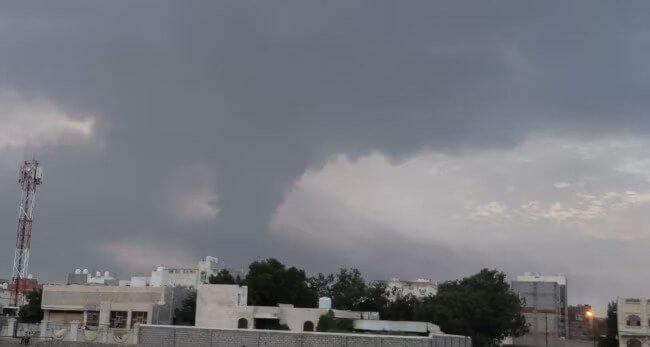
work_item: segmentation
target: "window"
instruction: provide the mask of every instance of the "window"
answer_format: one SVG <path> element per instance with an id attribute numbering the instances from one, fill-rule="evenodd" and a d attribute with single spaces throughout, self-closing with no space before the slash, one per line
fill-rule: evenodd
<path id="1" fill-rule="evenodd" d="M 111 311 L 110 314 L 110 328 L 122 328 L 122 329 L 127 327 L 127 322 L 128 312 L 126 311 Z"/>
<path id="2" fill-rule="evenodd" d="M 632 315 L 628 316 L 626 321 L 627 325 L 627 326 L 640 327 L 641 325 L 641 320 L 639 316 L 635 315 Z"/>
<path id="3" fill-rule="evenodd" d="M 133 328 L 136 323 L 143 324 L 147 324 L 147 312 L 141 312 L 136 311 L 132 312 L 131 324 L 131 328 Z"/>
<path id="4" fill-rule="evenodd" d="M 248 329 L 248 324 L 247 319 L 243 318 L 242 318 L 238 320 L 238 329 Z"/>
<path id="5" fill-rule="evenodd" d="M 578 321 L 582 321 L 583 319 L 583 318 L 582 314 L 578 314 L 575 316 L 575 320 Z"/>
<path id="6" fill-rule="evenodd" d="M 639 339 L 633 338 L 627 341 L 627 347 L 641 347 L 642 345 L 642 344 Z"/>
<path id="7" fill-rule="evenodd" d="M 314 331 L 314 326 L 313 322 L 309 321 L 305 321 L 303 327 L 303 331 L 309 332 Z"/>
<path id="8" fill-rule="evenodd" d="M 99 311 L 87 311 L 86 314 L 86 326 L 93 327 L 97 327 L 99 324 Z"/>

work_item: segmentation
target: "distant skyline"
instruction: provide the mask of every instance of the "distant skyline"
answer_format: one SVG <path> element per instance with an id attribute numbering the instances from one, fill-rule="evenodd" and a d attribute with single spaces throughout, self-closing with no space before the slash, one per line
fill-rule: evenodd
<path id="1" fill-rule="evenodd" d="M 641 2 L 595 2 L 445 1 L 410 3 L 379 0 L 182 2 L 172 1 L 57 1 L 0 3 L 0 235 L 0 278 L 10 277 L 18 204 L 16 173 L 22 159 L 36 154 L 44 169 L 44 182 L 37 195 L 30 270 L 44 281 L 64 281 L 66 273 L 77 268 L 108 270 L 122 276 L 147 273 L 159 265 L 193 264 L 206 255 L 216 256 L 237 269 L 260 257 L 274 257 L 312 272 L 332 272 L 341 267 L 358 267 L 368 279 L 390 278 L 448 280 L 472 274 L 484 267 L 504 270 L 513 279 L 524 271 L 567 274 L 570 304 L 594 304 L 602 315 L 606 302 L 620 296 L 647 296 L 650 288 L 644 269 L 650 258 L 646 245 L 650 235 L 650 141 L 649 4 Z"/>

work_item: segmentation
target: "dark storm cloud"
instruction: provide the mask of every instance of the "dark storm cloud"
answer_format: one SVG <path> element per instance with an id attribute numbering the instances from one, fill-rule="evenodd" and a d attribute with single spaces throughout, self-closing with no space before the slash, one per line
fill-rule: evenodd
<path id="1" fill-rule="evenodd" d="M 196 257 L 212 253 L 239 265 L 257 256 L 281 256 L 291 251 L 267 234 L 269 218 L 282 200 L 285 189 L 309 168 L 318 167 L 332 154 L 362 155 L 376 149 L 398 160 L 424 147 L 453 151 L 466 148 L 510 148 L 533 130 L 564 132 L 580 136 L 633 132 L 645 135 L 650 74 L 645 66 L 650 52 L 648 4 L 631 2 L 610 4 L 587 2 L 526 3 L 518 1 L 484 2 L 298 1 L 248 2 L 113 2 L 63 1 L 6 3 L 0 6 L 0 85 L 27 95 L 44 95 L 72 114 L 97 114 L 97 130 L 105 144 L 100 148 L 54 150 L 43 158 L 48 174 L 35 227 L 34 268 L 59 274 L 71 266 L 109 266 L 107 258 L 96 253 L 98 243 L 118 240 L 178 247 L 195 251 Z M 168 198 L 170 178 L 192 165 L 202 165 L 215 173 L 219 215 L 212 223 L 174 223 L 161 202 Z M 6 230 L 12 229 L 14 199 L 2 199 L 0 215 Z M 12 244 L 13 233 L 3 233 L 2 244 Z M 3 182 L 2 192 L 12 192 L 12 181 Z M 301 261 L 309 268 L 309 256 Z"/>

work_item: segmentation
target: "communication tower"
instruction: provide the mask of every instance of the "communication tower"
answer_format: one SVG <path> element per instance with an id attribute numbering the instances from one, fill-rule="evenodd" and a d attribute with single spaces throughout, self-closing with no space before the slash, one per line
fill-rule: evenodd
<path id="1" fill-rule="evenodd" d="M 21 189 L 21 196 L 20 200 L 16 244 L 12 276 L 14 288 L 13 288 L 11 304 L 15 307 L 19 307 L 19 297 L 22 293 L 25 280 L 28 276 L 27 272 L 29 259 L 32 230 L 33 214 L 36 195 L 36 187 L 42 183 L 43 171 L 35 157 L 34 159 L 25 161 L 20 169 L 18 183 Z"/>

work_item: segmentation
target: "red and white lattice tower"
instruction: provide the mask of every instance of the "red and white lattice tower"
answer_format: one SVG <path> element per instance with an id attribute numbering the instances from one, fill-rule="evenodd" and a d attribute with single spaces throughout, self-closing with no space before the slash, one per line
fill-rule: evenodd
<path id="1" fill-rule="evenodd" d="M 36 187 L 42 183 L 42 170 L 35 158 L 31 160 L 26 160 L 20 169 L 18 183 L 21 188 L 21 197 L 20 201 L 16 245 L 12 276 L 14 288 L 11 304 L 16 307 L 19 305 L 19 297 L 23 290 L 20 286 L 24 285 L 24 280 L 27 276 L 32 230 L 33 213 L 34 209 L 36 194 Z"/>

